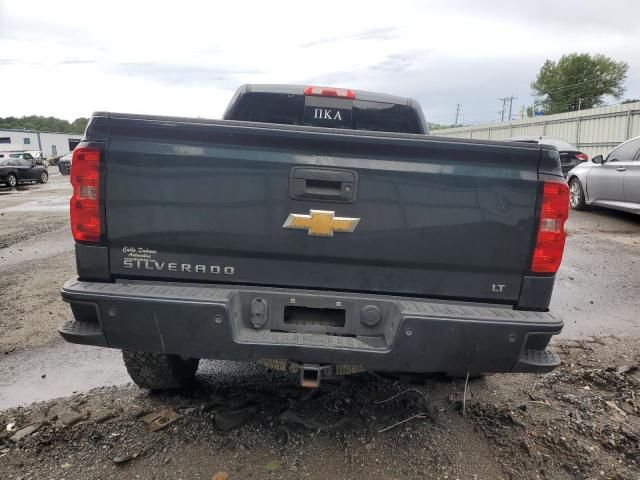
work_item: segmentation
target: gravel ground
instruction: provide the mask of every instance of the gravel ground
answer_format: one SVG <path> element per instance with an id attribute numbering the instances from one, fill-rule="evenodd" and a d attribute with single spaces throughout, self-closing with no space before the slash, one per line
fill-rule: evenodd
<path id="1" fill-rule="evenodd" d="M 0 479 L 50 478 L 211 478 L 217 472 L 227 472 L 230 478 L 301 478 L 620 479 L 640 479 L 639 411 L 640 319 L 636 311 L 640 286 L 640 217 L 597 209 L 571 214 L 565 259 L 557 279 L 551 308 L 567 322 L 562 337 L 553 344 L 563 359 L 563 367 L 548 375 L 497 375 L 469 383 L 465 396 L 464 381 L 432 378 L 384 378 L 368 373 L 324 383 L 319 390 L 301 390 L 291 377 L 250 364 L 202 361 L 196 389 L 172 394 L 151 394 L 126 383 L 118 352 L 64 344 L 57 335 L 56 326 L 69 317 L 69 309 L 59 298 L 59 287 L 76 273 L 66 211 L 70 189 L 67 177 L 52 175 L 50 183 L 0 193 L 0 353 L 0 405 L 26 405 L 0 411 Z M 159 419 L 176 412 L 180 418 L 157 431 L 151 431 L 143 416 L 168 408 Z M 122 385 L 85 391 L 97 385 L 118 384 Z"/>
<path id="2" fill-rule="evenodd" d="M 0 188 L 0 299 L 0 354 L 47 344 L 56 338 L 56 327 L 68 317 L 69 309 L 60 299 L 59 290 L 61 285 L 75 274 L 72 238 L 69 230 L 68 201 L 71 191 L 68 176 L 62 176 L 51 171 L 50 182 L 44 185 L 38 184 L 20 187 L 11 194 L 9 189 Z"/>
<path id="3" fill-rule="evenodd" d="M 237 382 L 202 381 L 198 388 L 177 394 L 151 394 L 131 386 L 107 388 L 0 413 L 0 469 L 8 479 L 63 478 L 67 479 L 104 478 L 208 479 L 221 470 L 233 478 L 339 478 L 562 479 L 639 479 L 640 400 L 639 347 L 637 340 L 608 337 L 589 341 L 563 341 L 554 346 L 566 359 L 561 368 L 548 375 L 498 375 L 470 382 L 464 397 L 464 381 L 413 377 L 409 379 L 381 378 L 373 374 L 361 374 L 323 385 L 317 390 L 301 390 L 292 378 L 255 368 L 255 375 L 239 375 Z M 147 417 L 178 415 L 177 420 L 158 424 L 164 428 L 152 432 Z M 16 442 L 10 438 L 29 427 L 38 429 Z"/>

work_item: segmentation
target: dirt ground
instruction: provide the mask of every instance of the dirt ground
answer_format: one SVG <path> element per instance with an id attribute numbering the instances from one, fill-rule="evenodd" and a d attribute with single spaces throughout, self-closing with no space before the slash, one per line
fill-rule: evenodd
<path id="1" fill-rule="evenodd" d="M 465 393 L 465 380 L 417 377 L 383 377 L 370 373 L 324 382 L 319 390 L 300 390 L 294 378 L 250 364 L 202 361 L 196 388 L 180 393 L 151 394 L 128 384 L 117 352 L 65 344 L 56 333 L 56 326 L 69 317 L 69 307 L 59 299 L 60 285 L 75 274 L 73 246 L 68 228 L 67 204 L 71 189 L 67 178 L 52 174 L 50 183 L 0 193 L 0 405 L 11 408 L 0 410 L 0 479 L 158 478 L 209 479 L 217 472 L 227 472 L 230 479 L 258 478 L 509 479 L 640 479 L 640 370 L 640 317 L 637 312 L 640 287 L 640 218 L 597 209 L 570 215 L 569 238 L 551 306 L 566 321 L 563 335 L 552 346 L 562 356 L 562 367 L 549 375 L 497 375 L 469 382 Z M 147 413 L 164 420 L 175 413 L 180 417 L 154 432 L 145 421 Z M 117 384 L 88 391 L 91 386 Z M 48 401 L 32 404 L 34 397 Z"/>
<path id="2" fill-rule="evenodd" d="M 44 185 L 22 186 L 11 196 L 7 188 L 0 188 L 0 298 L 4 300 L 0 304 L 0 354 L 46 344 L 55 338 L 55 326 L 68 317 L 68 307 L 60 300 L 59 289 L 63 282 L 73 276 L 75 271 L 72 240 L 70 236 L 68 214 L 68 198 L 71 193 L 69 178 L 52 174 L 50 183 Z"/>
<path id="3" fill-rule="evenodd" d="M 562 367 L 547 375 L 498 375 L 469 382 L 465 396 L 465 381 L 428 378 L 381 378 L 373 374 L 363 374 L 322 385 L 317 390 L 301 390 L 292 378 L 281 374 L 267 386 L 260 380 L 221 385 L 208 382 L 181 394 L 151 394 L 132 386 L 106 388 L 58 400 L 0 412 L 0 469 L 8 479 L 49 478 L 81 479 L 102 478 L 210 479 L 217 472 L 227 472 L 230 479 L 250 478 L 309 479 L 343 478 L 546 479 L 636 479 L 640 477 L 640 388 L 640 346 L 636 340 L 609 337 L 588 341 L 561 341 L 553 347 L 565 358 Z M 146 416 L 180 415 L 174 422 L 157 423 L 164 428 L 152 432 Z M 19 440 L 12 436 L 26 428 L 37 430 Z"/>
<path id="4" fill-rule="evenodd" d="M 69 307 L 60 300 L 59 287 L 74 274 L 73 261 L 73 252 L 66 252 L 46 262 L 35 260 L 24 263 L 0 276 L 0 290 L 3 298 L 19 298 L 21 301 L 4 301 L 0 303 L 0 352 L 8 353 L 20 349 L 43 345 L 51 341 L 56 332 L 54 327 L 67 319 L 69 314 Z M 35 276 L 34 271 L 38 272 Z"/>

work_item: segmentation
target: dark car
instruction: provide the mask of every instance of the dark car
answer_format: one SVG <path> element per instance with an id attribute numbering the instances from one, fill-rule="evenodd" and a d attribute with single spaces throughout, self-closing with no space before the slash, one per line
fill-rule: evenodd
<path id="1" fill-rule="evenodd" d="M 18 183 L 35 182 L 46 183 L 49 179 L 47 168 L 41 165 L 37 165 L 36 160 L 30 153 L 16 153 L 0 159 L 0 184 L 4 184 L 10 187 L 15 187 Z"/>
<path id="2" fill-rule="evenodd" d="M 535 143 L 554 146 L 557 149 L 560 155 L 561 165 L 563 175 L 566 177 L 568 172 L 573 168 L 589 159 L 588 155 L 580 151 L 573 145 L 562 139 L 552 137 L 540 136 L 518 136 L 507 139 L 510 141 Z"/>
<path id="3" fill-rule="evenodd" d="M 59 159 L 58 164 L 58 166 L 59 170 L 62 175 L 70 175 L 70 174 L 72 159 L 73 153 L 68 153 L 70 154 L 65 155 Z"/>

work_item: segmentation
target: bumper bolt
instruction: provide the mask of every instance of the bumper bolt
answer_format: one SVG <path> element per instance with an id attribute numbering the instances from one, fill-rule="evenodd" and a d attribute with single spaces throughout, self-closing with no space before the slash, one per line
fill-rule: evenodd
<path id="1" fill-rule="evenodd" d="M 413 330 L 409 329 L 408 329 L 406 330 L 405 331 L 405 335 L 409 337 L 413 335 Z"/>
<path id="2" fill-rule="evenodd" d="M 514 343 L 516 341 L 517 337 L 515 334 L 512 334 L 508 336 L 508 340 L 510 343 Z"/>
<path id="3" fill-rule="evenodd" d="M 112 307 L 108 309 L 108 312 L 107 312 L 110 317 L 115 317 L 117 314 L 117 309 L 113 307 Z"/>
<path id="4" fill-rule="evenodd" d="M 218 315 L 216 315 L 214 319 L 214 322 L 217 324 L 221 324 L 222 322 L 222 316 Z"/>

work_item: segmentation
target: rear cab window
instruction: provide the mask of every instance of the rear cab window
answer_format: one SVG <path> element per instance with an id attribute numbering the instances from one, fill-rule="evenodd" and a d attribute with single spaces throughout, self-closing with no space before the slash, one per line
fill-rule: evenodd
<path id="1" fill-rule="evenodd" d="M 373 94 L 348 90 L 350 98 L 345 93 L 343 97 L 305 94 L 303 87 L 289 87 L 289 89 L 298 88 L 298 93 L 284 92 L 282 87 L 274 86 L 272 91 L 251 91 L 252 86 L 244 86 L 236 93 L 223 117 L 225 119 L 291 125 L 301 125 L 345 129 L 422 134 L 428 133 L 420 107 L 416 102 L 398 97 L 380 95 L 380 100 L 374 98 L 377 94 Z"/>

